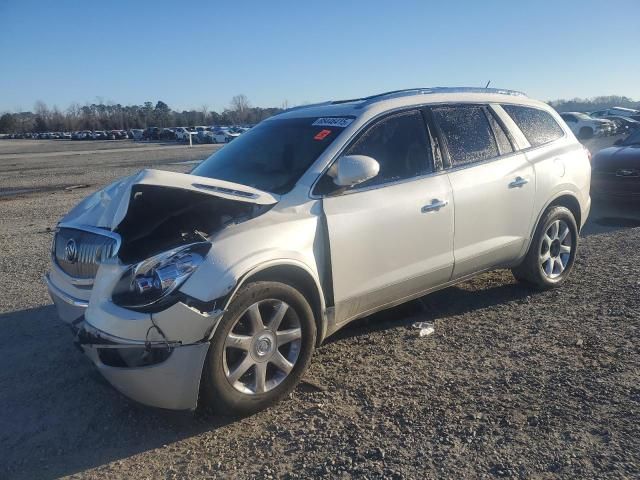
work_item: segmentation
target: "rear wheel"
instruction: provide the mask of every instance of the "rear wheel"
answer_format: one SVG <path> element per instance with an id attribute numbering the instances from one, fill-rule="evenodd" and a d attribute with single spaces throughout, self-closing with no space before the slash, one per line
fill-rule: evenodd
<path id="1" fill-rule="evenodd" d="M 566 207 L 555 206 L 549 208 L 542 217 L 538 225 L 533 239 L 524 260 L 519 266 L 512 269 L 513 274 L 517 280 L 525 282 L 541 289 L 546 289 L 558 287 L 567 279 L 573 267 L 578 244 L 578 229 L 573 214 Z"/>
<path id="2" fill-rule="evenodd" d="M 314 318 L 311 308 L 303 295 L 291 286 L 276 282 L 256 282 L 243 287 L 236 295 L 215 333 L 206 359 L 202 382 L 203 403 L 225 414 L 246 415 L 266 408 L 287 394 L 295 387 L 309 364 L 315 343 L 316 331 Z"/>
<path id="3" fill-rule="evenodd" d="M 579 132 L 579 137 L 582 139 L 589 139 L 593 137 L 593 129 L 588 127 L 582 127 Z"/>

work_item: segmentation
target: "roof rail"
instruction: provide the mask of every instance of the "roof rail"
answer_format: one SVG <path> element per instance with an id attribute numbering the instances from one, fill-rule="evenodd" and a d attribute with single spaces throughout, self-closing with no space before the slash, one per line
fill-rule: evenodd
<path id="1" fill-rule="evenodd" d="M 350 101 L 360 101 L 363 103 L 357 107 L 361 107 L 378 101 L 408 96 L 428 94 L 451 93 L 484 93 L 508 95 L 526 97 L 525 93 L 513 90 L 493 88 L 471 87 L 428 87 L 426 88 L 415 88 L 398 90 L 386 92 Z M 345 101 L 332 102 L 335 103 L 345 103 Z"/>
<path id="2" fill-rule="evenodd" d="M 360 102 L 356 108 L 362 108 L 365 106 L 379 101 L 407 96 L 430 94 L 449 93 L 483 93 L 496 94 L 526 97 L 525 93 L 513 90 L 494 88 L 470 87 L 427 87 L 423 88 L 413 88 L 389 91 L 365 97 L 330 101 L 292 107 L 283 112 L 288 112 L 305 108 Z"/>

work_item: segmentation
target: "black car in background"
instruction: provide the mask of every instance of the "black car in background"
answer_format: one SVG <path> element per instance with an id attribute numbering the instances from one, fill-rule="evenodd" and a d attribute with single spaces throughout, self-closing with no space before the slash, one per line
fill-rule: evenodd
<path id="1" fill-rule="evenodd" d="M 592 160 L 592 171 L 591 192 L 596 196 L 640 198 L 640 129 L 637 129 L 627 137 L 616 142 L 614 146 L 602 150 L 596 153 Z"/>
<path id="2" fill-rule="evenodd" d="M 168 128 L 163 128 L 158 134 L 158 139 L 168 141 L 175 141 L 176 139 L 176 135 L 174 129 Z"/>
<path id="3" fill-rule="evenodd" d="M 159 140 L 159 138 L 161 130 L 159 127 L 147 127 L 143 132 L 142 136 L 143 140 Z"/>

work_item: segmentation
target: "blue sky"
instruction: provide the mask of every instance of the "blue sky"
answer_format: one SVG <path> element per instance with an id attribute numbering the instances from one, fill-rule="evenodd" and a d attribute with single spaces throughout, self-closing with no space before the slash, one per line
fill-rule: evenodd
<path id="1" fill-rule="evenodd" d="M 0 0 L 0 111 L 30 110 L 37 99 L 64 109 L 72 102 L 91 103 L 99 99 L 125 104 L 162 100 L 175 109 L 223 109 L 235 94 L 244 93 L 255 106 L 277 106 L 351 97 L 407 87 L 468 85 L 483 86 L 491 79 L 492 86 L 517 89 L 542 100 L 616 94 L 640 98 L 640 0 L 436 1 L 254 1 L 110 1 L 93 2 Z"/>

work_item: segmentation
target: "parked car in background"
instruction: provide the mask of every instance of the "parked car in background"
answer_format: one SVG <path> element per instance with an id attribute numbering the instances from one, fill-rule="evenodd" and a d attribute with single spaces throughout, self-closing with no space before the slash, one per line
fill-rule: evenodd
<path id="1" fill-rule="evenodd" d="M 125 139 L 127 138 L 127 134 L 125 131 L 121 130 L 112 130 L 107 133 L 107 135 L 108 139 L 113 140 L 120 140 Z"/>
<path id="2" fill-rule="evenodd" d="M 63 132 L 61 135 L 61 138 L 64 139 L 70 139 L 72 138 L 71 133 L 67 132 Z"/>
<path id="3" fill-rule="evenodd" d="M 633 109 L 621 107 L 612 107 L 612 108 L 591 112 L 590 115 L 595 118 L 621 117 L 630 117 L 640 121 L 640 111 Z"/>
<path id="4" fill-rule="evenodd" d="M 142 139 L 147 140 L 158 140 L 161 129 L 158 127 L 149 127 L 144 130 L 142 135 Z"/>
<path id="5" fill-rule="evenodd" d="M 228 142 L 240 136 L 245 130 L 239 127 L 232 127 L 227 130 L 227 142 Z"/>
<path id="6" fill-rule="evenodd" d="M 613 197 L 640 198 L 640 130 L 636 130 L 625 138 L 617 141 L 614 146 L 601 150 L 595 154 L 592 160 L 592 193 L 595 195 Z"/>
<path id="7" fill-rule="evenodd" d="M 219 127 L 207 127 L 202 131 L 198 132 L 197 139 L 199 143 L 226 143 L 228 140 L 228 136 L 227 138 L 228 131 Z"/>
<path id="8" fill-rule="evenodd" d="M 593 118 L 586 114 L 581 112 L 563 112 L 559 114 L 564 121 L 565 121 L 573 133 L 580 139 L 588 139 L 595 136 L 602 136 L 612 134 L 614 130 L 614 126 L 612 122 L 602 119 Z"/>
<path id="9" fill-rule="evenodd" d="M 96 140 L 104 140 L 108 139 L 108 135 L 107 135 L 106 131 L 93 131 L 91 135 L 91 139 Z"/>
<path id="10" fill-rule="evenodd" d="M 176 135 L 174 131 L 172 129 L 168 128 L 163 128 L 158 134 L 158 139 L 161 140 L 168 141 L 172 140 L 176 140 Z"/>
<path id="11" fill-rule="evenodd" d="M 634 119 L 630 117 L 625 117 L 611 116 L 606 119 L 612 121 L 616 125 L 616 129 L 615 133 L 618 134 L 627 135 L 640 128 L 640 121 Z"/>
<path id="12" fill-rule="evenodd" d="M 363 98 L 304 106 L 269 118 L 198 165 L 190 174 L 147 169 L 118 181 L 81 202 L 60 221 L 53 242 L 50 271 L 44 279 L 61 318 L 77 331 L 76 342 L 111 383 L 126 395 L 144 404 L 173 409 L 194 409 L 200 403 L 232 414 L 248 414 L 267 407 L 293 390 L 309 365 L 315 346 L 356 319 L 449 286 L 494 268 L 511 268 L 516 279 L 542 289 L 559 287 L 569 278 L 578 250 L 578 236 L 590 210 L 590 167 L 588 154 L 553 108 L 517 92 L 480 88 L 428 88 L 392 92 Z"/>
<path id="13" fill-rule="evenodd" d="M 131 129 L 129 132 L 129 137 L 133 139 L 134 140 L 142 140 L 144 137 L 144 130 L 140 129 Z"/>
<path id="14" fill-rule="evenodd" d="M 195 136 L 197 136 L 197 132 L 195 130 L 191 130 L 186 127 L 177 127 L 175 130 L 176 140 L 181 142 L 185 142 L 188 143 L 189 141 L 189 137 L 192 137 L 192 142 Z"/>

